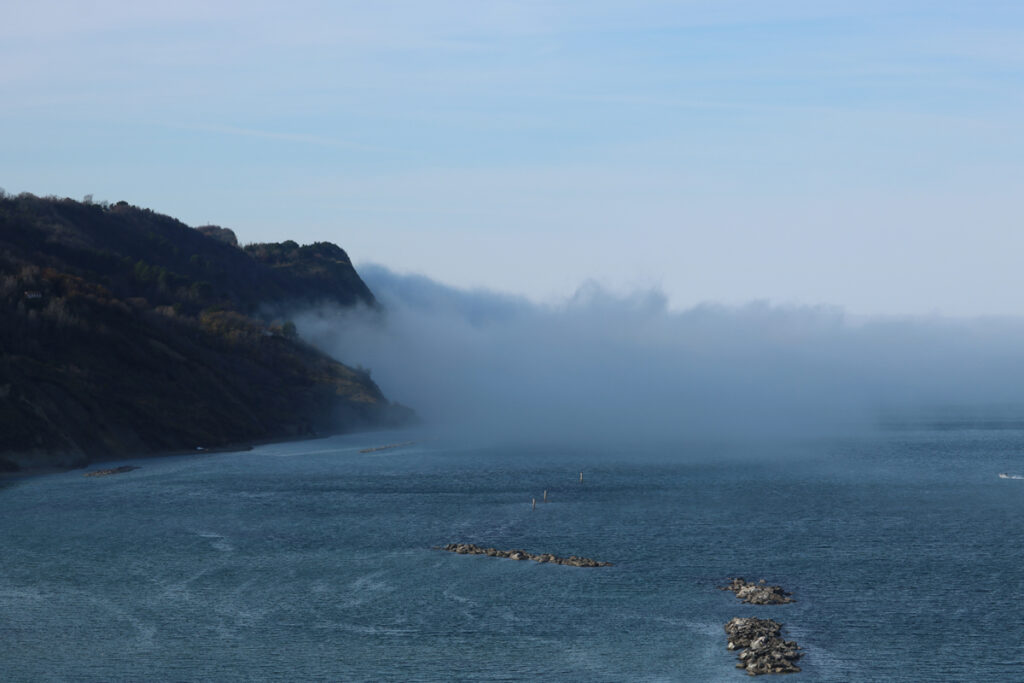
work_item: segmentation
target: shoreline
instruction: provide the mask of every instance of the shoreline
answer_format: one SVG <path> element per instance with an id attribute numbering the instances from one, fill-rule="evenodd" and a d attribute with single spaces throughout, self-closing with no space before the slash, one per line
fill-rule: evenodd
<path id="1" fill-rule="evenodd" d="M 343 431 L 242 441 L 198 450 L 180 449 L 138 454 L 125 454 L 106 459 L 91 460 L 80 465 L 65 467 L 48 465 L 39 467 L 26 468 L 16 471 L 0 471 L 0 486 L 6 483 L 39 476 L 62 474 L 129 461 L 146 460 L 159 458 L 247 452 L 264 445 L 310 441 L 340 436 L 396 430 L 391 428 L 373 428 L 362 430 Z"/>

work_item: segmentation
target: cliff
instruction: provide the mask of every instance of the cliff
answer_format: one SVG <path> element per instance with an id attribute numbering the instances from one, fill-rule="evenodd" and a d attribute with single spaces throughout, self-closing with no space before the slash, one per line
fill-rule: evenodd
<path id="1" fill-rule="evenodd" d="M 112 205 L 21 195 L 0 200 L 0 470 L 80 466 L 93 460 L 183 450 L 396 424 L 410 417 L 410 410 L 388 402 L 366 371 L 349 368 L 301 341 L 281 312 L 324 302 L 341 306 L 378 305 L 341 248 L 325 243 L 303 246 L 290 241 L 239 247 L 232 231 L 214 226 L 193 229 L 170 217 L 123 203 Z"/>

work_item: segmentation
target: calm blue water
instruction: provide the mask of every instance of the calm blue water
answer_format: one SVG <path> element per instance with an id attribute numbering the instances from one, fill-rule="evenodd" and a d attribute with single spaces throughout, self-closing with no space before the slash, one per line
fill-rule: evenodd
<path id="1" fill-rule="evenodd" d="M 796 680 L 1024 680 L 1024 480 L 999 480 L 997 472 L 1024 473 L 1024 431 L 895 431 L 875 436 L 775 445 L 690 443 L 634 448 L 483 448 L 433 441 L 398 450 L 360 455 L 359 449 L 410 437 L 377 433 L 262 447 L 251 452 L 134 461 L 143 469 L 105 478 L 82 478 L 80 471 L 0 483 L 0 677 L 4 680 L 513 680 L 544 675 L 552 680 L 747 680 L 726 648 L 722 625 L 732 616 L 776 617 L 807 652 Z M 614 561 L 612 569 L 583 569 L 450 554 L 429 549 L 452 540 Z M 734 575 L 767 579 L 796 593 L 797 604 L 774 607 L 745 606 L 715 587 Z M 552 503 L 529 506 L 547 488 Z"/>

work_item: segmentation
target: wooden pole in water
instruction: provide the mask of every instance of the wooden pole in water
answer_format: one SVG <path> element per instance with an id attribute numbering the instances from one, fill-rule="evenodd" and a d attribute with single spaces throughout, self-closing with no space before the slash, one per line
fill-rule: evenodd
<path id="1" fill-rule="evenodd" d="M 536 500 L 534 497 L 532 500 L 532 510 L 535 510 L 536 506 Z"/>
<path id="2" fill-rule="evenodd" d="M 579 475 L 579 482 L 582 483 L 583 481 L 583 472 L 581 471 Z"/>
<path id="3" fill-rule="evenodd" d="M 547 490 L 544 490 L 543 497 L 543 502 L 547 503 Z"/>

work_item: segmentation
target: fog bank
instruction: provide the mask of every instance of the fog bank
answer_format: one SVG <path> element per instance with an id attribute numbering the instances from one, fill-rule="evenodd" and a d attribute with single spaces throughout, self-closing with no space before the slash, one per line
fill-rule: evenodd
<path id="1" fill-rule="evenodd" d="M 539 305 L 518 297 L 493 292 L 457 290 L 421 276 L 398 275 L 378 266 L 360 268 L 363 277 L 386 309 L 384 313 L 364 309 L 308 311 L 295 319 L 301 334 L 345 363 L 367 367 L 388 397 L 411 406 L 430 424 L 496 437 L 589 438 L 767 435 L 799 435 L 874 428 L 882 421 L 931 414 L 937 411 L 1011 414 L 1024 400 L 1024 321 L 1015 319 L 880 318 L 852 320 L 838 307 L 782 307 L 759 301 L 737 307 L 708 304 L 678 312 L 669 310 L 665 295 L 653 289 L 620 296 L 590 282 L 558 305 Z"/>

